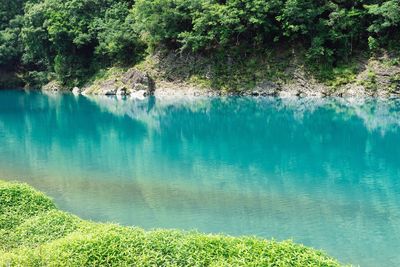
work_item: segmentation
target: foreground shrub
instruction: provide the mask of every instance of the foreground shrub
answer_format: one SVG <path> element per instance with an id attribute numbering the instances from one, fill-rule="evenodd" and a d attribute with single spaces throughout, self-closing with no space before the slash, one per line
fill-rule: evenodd
<path id="1" fill-rule="evenodd" d="M 54 203 L 42 193 L 36 191 L 27 185 L 23 184 L 11 184 L 0 181 L 0 230 L 5 230 L 15 228 L 25 220 L 41 213 L 55 208 Z"/>
<path id="2" fill-rule="evenodd" d="M 29 247 L 34 247 L 63 237 L 77 229 L 81 221 L 78 217 L 56 210 L 52 210 L 50 211 L 28 219 L 16 228 L 8 231 L 3 231 L 3 235 L 0 238 L 0 247 L 6 250 L 22 246 Z"/>

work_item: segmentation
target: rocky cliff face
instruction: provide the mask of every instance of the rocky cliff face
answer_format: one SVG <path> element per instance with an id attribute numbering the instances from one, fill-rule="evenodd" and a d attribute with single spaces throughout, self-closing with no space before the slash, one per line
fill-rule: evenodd
<path id="1" fill-rule="evenodd" d="M 300 68 L 293 72 L 292 79 L 286 82 L 271 82 L 267 80 L 258 83 L 254 89 L 243 93 L 247 95 L 260 95 L 289 96 L 297 96 L 302 97 L 309 96 L 326 97 L 324 96 L 347 97 L 396 97 L 400 96 L 400 66 L 393 65 L 389 66 L 380 60 L 370 59 L 364 65 L 360 65 L 361 70 L 352 79 L 352 81 L 336 86 L 330 86 L 318 81 L 314 78 L 309 76 Z"/>
<path id="2" fill-rule="evenodd" d="M 102 81 L 98 81 L 91 85 L 80 90 L 77 88 L 74 89 L 75 93 L 89 94 L 94 95 L 120 95 L 124 96 L 129 95 L 148 96 L 153 94 L 155 89 L 155 83 L 153 79 L 146 73 L 138 70 L 133 67 L 124 73 L 118 74 L 111 77 Z"/>
<path id="3" fill-rule="evenodd" d="M 354 64 L 354 70 L 345 77 L 338 76 L 331 84 L 315 78 L 305 65 L 304 59 L 297 55 L 286 51 L 284 55 L 274 55 L 268 58 L 256 59 L 257 64 L 246 66 L 247 62 L 228 60 L 225 65 L 216 67 L 215 63 L 203 57 L 187 55 L 167 54 L 169 55 L 155 54 L 150 58 L 152 63 L 148 70 L 157 81 L 156 95 L 160 94 L 165 95 L 171 94 L 190 95 L 240 95 L 289 97 L 293 96 L 304 97 L 308 96 L 321 97 L 331 96 L 340 97 L 400 97 L 400 64 L 393 55 L 387 53 L 369 58 L 361 57 Z M 212 88 L 215 84 L 219 82 L 221 73 L 225 75 L 222 88 Z M 236 88 L 229 87 L 230 80 L 235 80 L 234 84 Z M 194 82 L 192 77 L 196 78 Z"/>
<path id="4" fill-rule="evenodd" d="M 288 60 L 286 65 L 281 70 L 281 77 L 274 77 L 268 76 L 268 70 L 254 75 L 255 79 L 250 88 L 213 88 L 212 81 L 218 73 L 212 70 L 211 63 L 198 58 L 191 60 L 191 57 L 170 56 L 162 57 L 153 56 L 154 64 L 146 67 L 145 71 L 132 68 L 124 72 L 120 71 L 83 88 L 75 88 L 71 91 L 76 94 L 97 95 L 110 95 L 129 96 L 142 98 L 150 95 L 163 96 L 190 96 L 205 95 L 209 96 L 226 95 L 242 95 L 255 96 L 304 97 L 308 96 L 319 97 L 333 96 L 338 97 L 400 97 L 400 64 L 390 64 L 390 57 L 386 56 L 375 58 L 365 59 L 357 63 L 357 70 L 343 81 L 330 85 L 318 80 L 307 72 L 307 68 L 296 60 Z M 202 78 L 202 85 L 190 78 L 196 72 L 196 68 L 200 69 L 200 75 L 204 74 Z M 53 91 L 60 86 L 53 82 L 44 88 Z M 268 63 L 259 68 L 268 68 Z M 229 79 L 229 71 L 225 79 Z M 235 79 L 235 73 L 231 78 Z M 226 66 L 227 69 L 233 66 Z"/>

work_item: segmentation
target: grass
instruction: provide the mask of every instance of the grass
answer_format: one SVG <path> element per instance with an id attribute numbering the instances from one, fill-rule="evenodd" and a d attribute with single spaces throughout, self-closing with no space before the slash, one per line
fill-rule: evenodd
<path id="1" fill-rule="evenodd" d="M 341 86 L 355 82 L 358 70 L 357 69 L 357 65 L 353 63 L 347 64 L 342 64 L 336 67 L 322 66 L 317 70 L 314 70 L 314 74 L 317 79 L 321 82 L 335 89 Z"/>
<path id="2" fill-rule="evenodd" d="M 280 242 L 263 240 L 255 237 L 242 237 L 238 238 L 221 235 L 208 235 L 195 232 L 187 232 L 172 230 L 161 230 L 145 231 L 139 228 L 124 227 L 113 224 L 103 224 L 86 221 L 67 213 L 57 210 L 51 199 L 25 184 L 0 182 L 0 266 L 340 266 L 338 262 L 319 251 L 288 241 Z"/>

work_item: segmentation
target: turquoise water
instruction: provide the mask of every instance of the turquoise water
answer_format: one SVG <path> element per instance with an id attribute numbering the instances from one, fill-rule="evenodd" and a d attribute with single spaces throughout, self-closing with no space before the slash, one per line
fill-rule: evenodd
<path id="1" fill-rule="evenodd" d="M 82 217 L 99 221 L 110 221 L 147 228 L 174 228 L 235 235 L 254 235 L 281 240 L 290 239 L 325 251 L 342 262 L 365 266 L 399 266 L 400 260 L 400 101 L 393 100 L 287 99 L 218 98 L 121 100 L 110 98 L 92 98 L 11 91 L 0 91 L 0 178 L 25 181 L 53 197 L 60 208 L 74 213 Z"/>

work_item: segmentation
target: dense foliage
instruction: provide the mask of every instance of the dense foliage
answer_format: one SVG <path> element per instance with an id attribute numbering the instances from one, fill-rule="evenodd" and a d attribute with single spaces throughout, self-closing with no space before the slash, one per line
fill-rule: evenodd
<path id="1" fill-rule="evenodd" d="M 103 66 L 108 66 L 114 64 L 133 64 L 140 56 L 144 50 L 143 46 L 133 28 L 133 19 L 129 12 L 133 3 L 129 0 L 70 0 L 66 1 L 50 0 L 39 1 L 29 0 L 18 6 L 14 5 L 11 9 L 23 10 L 23 14 L 18 14 L 16 10 L 10 14 L 16 14 L 12 19 L 6 10 L 10 4 L 0 6 L 7 14 L 2 21 L 0 36 L 0 66 L 17 65 L 23 67 L 26 80 L 35 84 L 41 84 L 54 78 L 67 85 L 73 85 L 77 84 Z M 1 0 L 1 1 L 9 4 L 9 0 Z"/>
<path id="2" fill-rule="evenodd" d="M 355 51 L 373 51 L 383 47 L 398 45 L 400 37 L 400 0 L 356 0 L 352 1 L 334 0 L 194 0 L 62 0 L 0 0 L 0 68 L 11 68 L 24 74 L 25 80 L 33 85 L 43 83 L 51 79 L 56 79 L 68 86 L 79 84 L 102 67 L 132 65 L 142 58 L 147 48 L 165 47 L 170 50 L 185 50 L 207 55 L 220 54 L 245 54 L 250 51 L 262 51 L 279 48 L 283 44 L 293 44 L 306 48 L 306 58 L 315 64 L 333 65 L 349 60 Z"/>
<path id="3" fill-rule="evenodd" d="M 188 233 L 177 231 L 159 230 L 147 232 L 137 228 L 125 227 L 109 224 L 100 224 L 84 221 L 72 215 L 57 210 L 50 199 L 26 185 L 8 183 L 0 181 L 0 266 L 7 266 L 303 266 L 340 266 L 337 262 L 322 253 L 288 241 L 284 242 L 267 241 L 250 237 L 236 238 L 219 235 L 205 235 L 194 232 Z"/>
<path id="4" fill-rule="evenodd" d="M 364 48 L 369 40 L 374 40 L 379 45 L 388 45 L 391 40 L 399 41 L 400 5 L 398 0 L 383 1 L 379 0 L 334 1 L 328 0 L 315 1 L 305 0 L 229 0 L 225 1 L 205 0 L 186 1 L 182 0 L 138 0 L 133 8 L 138 27 L 142 33 L 147 33 L 149 43 L 157 46 L 160 42 L 172 46 L 192 49 L 192 51 L 240 48 L 247 49 L 270 47 L 283 42 L 301 43 L 308 48 L 308 55 L 312 60 L 332 61 L 350 56 L 356 48 Z"/>

